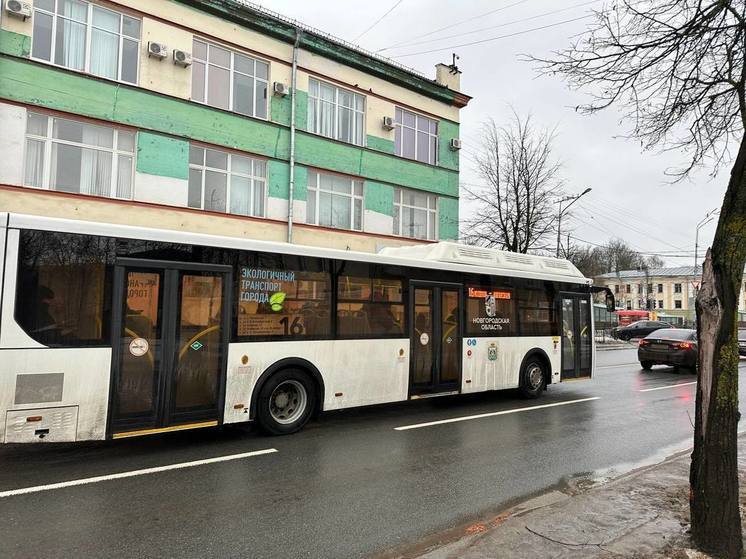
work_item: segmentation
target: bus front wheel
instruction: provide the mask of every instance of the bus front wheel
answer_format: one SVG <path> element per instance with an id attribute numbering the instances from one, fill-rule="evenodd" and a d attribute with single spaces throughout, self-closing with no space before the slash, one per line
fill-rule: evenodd
<path id="1" fill-rule="evenodd" d="M 295 369 L 284 369 L 272 375 L 261 387 L 257 403 L 257 419 L 262 429 L 270 435 L 283 435 L 297 432 L 307 423 L 315 408 L 317 399 L 315 383 L 303 371 Z"/>
<path id="2" fill-rule="evenodd" d="M 520 392 L 523 397 L 531 399 L 538 398 L 546 387 L 546 375 L 544 363 L 537 356 L 532 356 L 526 360 L 521 372 L 521 377 Z"/>

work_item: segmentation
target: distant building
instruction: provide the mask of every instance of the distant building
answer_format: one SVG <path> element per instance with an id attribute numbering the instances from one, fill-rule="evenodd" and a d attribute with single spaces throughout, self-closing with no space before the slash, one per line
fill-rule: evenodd
<path id="1" fill-rule="evenodd" d="M 615 295 L 618 310 L 644 310 L 655 311 L 658 317 L 680 317 L 685 321 L 690 322 L 694 320 L 694 299 L 701 282 L 702 266 L 681 266 L 677 267 L 656 268 L 647 270 L 627 270 L 603 274 L 595 277 L 594 284 L 609 287 Z M 746 282 L 739 297 L 739 312 L 746 312 Z"/>

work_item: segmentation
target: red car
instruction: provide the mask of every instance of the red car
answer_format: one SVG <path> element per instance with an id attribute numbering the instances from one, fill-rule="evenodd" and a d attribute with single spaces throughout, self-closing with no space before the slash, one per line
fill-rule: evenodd
<path id="1" fill-rule="evenodd" d="M 638 347 L 638 359 L 643 369 L 650 370 L 652 366 L 658 364 L 672 366 L 676 369 L 684 367 L 694 370 L 697 365 L 697 355 L 698 349 L 696 331 L 689 329 L 682 329 L 664 328 L 651 333 L 641 340 Z"/>

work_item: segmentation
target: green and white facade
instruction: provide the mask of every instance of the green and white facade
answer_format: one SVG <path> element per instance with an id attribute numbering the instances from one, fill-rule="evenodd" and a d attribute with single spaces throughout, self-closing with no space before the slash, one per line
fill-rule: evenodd
<path id="1" fill-rule="evenodd" d="M 2 0 L 0 47 L 0 211 L 179 230 L 368 251 L 421 241 L 452 240 L 458 237 L 459 154 L 459 112 L 470 99 L 459 91 L 458 73 L 440 64 L 434 81 L 269 12 L 230 0 L 124 0 L 120 1 L 26 0 L 32 17 L 11 14 L 7 0 Z M 164 45 L 163 59 L 154 54 L 155 44 Z M 191 63 L 176 60 L 175 54 L 188 53 Z"/>

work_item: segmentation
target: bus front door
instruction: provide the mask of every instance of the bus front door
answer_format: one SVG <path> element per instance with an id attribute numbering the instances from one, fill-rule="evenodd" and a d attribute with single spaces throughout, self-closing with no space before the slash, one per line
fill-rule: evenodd
<path id="1" fill-rule="evenodd" d="M 458 392 L 461 378 L 461 356 L 462 336 L 461 313 L 461 286 L 450 284 L 440 284 L 412 282 L 410 289 L 410 396 L 421 397 L 428 395 Z"/>
<path id="2" fill-rule="evenodd" d="M 230 267 L 123 259 L 117 262 L 114 275 L 113 350 L 110 432 L 114 438 L 164 431 L 217 425 L 222 415 L 222 410 L 229 327 Z"/>
<path id="3" fill-rule="evenodd" d="M 592 365 L 592 330 L 590 297 L 586 294 L 572 294 L 562 293 L 561 299 L 561 381 L 591 377 Z"/>

